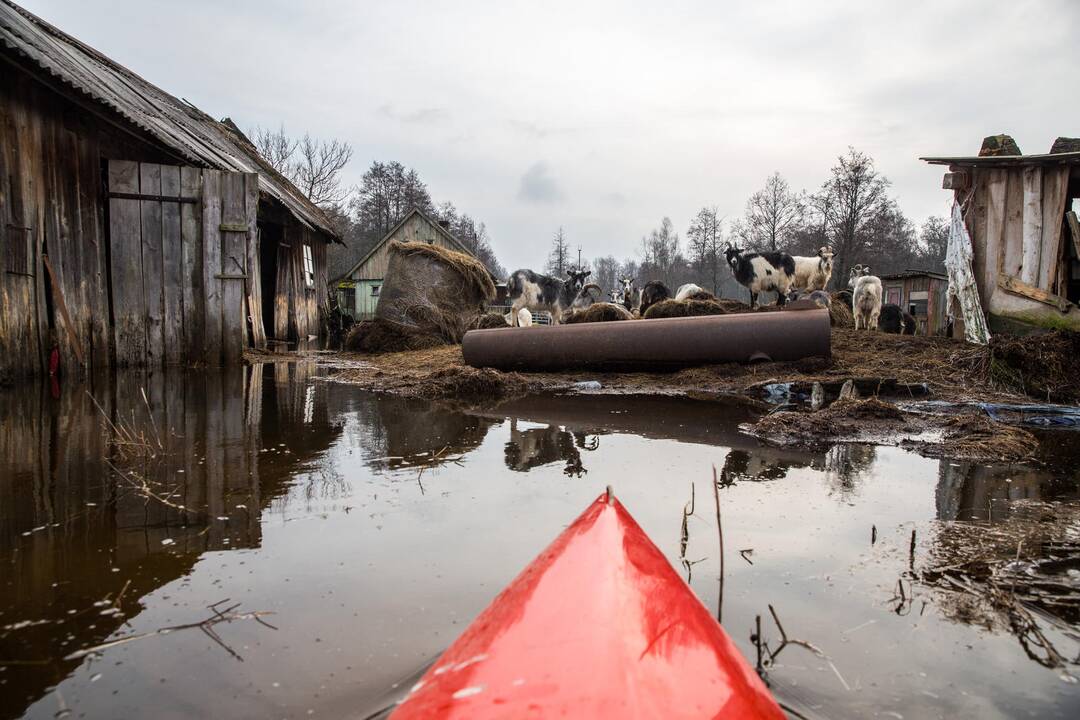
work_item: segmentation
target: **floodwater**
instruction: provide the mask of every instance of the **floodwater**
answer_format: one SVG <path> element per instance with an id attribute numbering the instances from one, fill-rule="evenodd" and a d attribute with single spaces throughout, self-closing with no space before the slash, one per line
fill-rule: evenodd
<path id="1" fill-rule="evenodd" d="M 766 448 L 737 432 L 745 410 L 682 398 L 584 396 L 527 398 L 482 413 L 369 393 L 321 379 L 311 364 L 276 364 L 216 373 L 124 378 L 95 384 L 93 401 L 82 386 L 0 391 L 0 718 L 365 717 L 392 702 L 518 572 L 609 484 L 706 605 L 718 607 L 719 562 L 711 480 L 714 465 L 727 482 L 720 492 L 727 552 L 722 621 L 748 660 L 756 656 L 750 635 L 758 614 L 771 648 L 780 637 L 767 609 L 772 604 L 789 635 L 821 648 L 827 660 L 796 646 L 786 646 L 767 675 L 778 698 L 808 717 L 1078 717 L 1077 665 L 1049 667 L 1014 626 L 974 610 L 968 595 L 919 582 L 919 569 L 940 564 L 953 522 L 997 526 L 1027 499 L 1072 506 L 1080 495 L 1076 469 L 1036 470 L 926 459 L 896 448 L 851 445 L 818 454 Z M 1067 659 L 1078 657 L 1078 629 L 1040 614 L 1042 635 Z M 683 510 L 693 490 L 696 502 L 682 550 Z M 103 416 L 125 442 L 107 446 Z M 146 637 L 82 654 L 113 639 L 141 634 Z"/>

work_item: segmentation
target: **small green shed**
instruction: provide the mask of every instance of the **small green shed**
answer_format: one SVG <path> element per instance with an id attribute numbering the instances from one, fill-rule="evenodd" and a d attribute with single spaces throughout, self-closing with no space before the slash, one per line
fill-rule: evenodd
<path id="1" fill-rule="evenodd" d="M 427 242 L 471 255 L 474 254 L 451 234 L 445 226 L 419 209 L 413 209 L 395 226 L 347 273 L 334 284 L 340 310 L 356 320 L 373 319 L 388 264 L 388 248 L 391 240 L 406 242 Z"/>

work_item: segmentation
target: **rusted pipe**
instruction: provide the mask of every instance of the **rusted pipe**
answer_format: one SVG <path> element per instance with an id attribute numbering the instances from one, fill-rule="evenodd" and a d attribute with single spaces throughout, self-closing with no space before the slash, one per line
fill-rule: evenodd
<path id="1" fill-rule="evenodd" d="M 813 304 L 799 301 L 786 310 L 696 317 L 671 318 L 468 331 L 464 337 L 462 345 L 465 362 L 472 367 L 488 367 L 509 371 L 549 371 L 571 369 L 616 370 L 667 370 L 690 366 L 728 362 L 787 361 L 830 355 L 831 326 L 829 312 Z"/>

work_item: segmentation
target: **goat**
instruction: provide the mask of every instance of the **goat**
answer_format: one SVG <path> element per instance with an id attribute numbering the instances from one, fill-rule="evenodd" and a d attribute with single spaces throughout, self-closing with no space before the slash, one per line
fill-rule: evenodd
<path id="1" fill-rule="evenodd" d="M 521 308 L 517 313 L 517 325 L 520 327 L 528 327 L 532 325 L 532 313 L 526 308 Z M 514 326 L 513 317 L 513 312 L 512 310 L 503 315 L 508 325 Z"/>
<path id="2" fill-rule="evenodd" d="M 639 310 L 639 316 L 643 317 L 647 309 L 651 306 L 657 303 L 670 298 L 671 294 L 670 290 L 660 281 L 653 280 L 648 282 L 642 290 L 640 295 Z"/>
<path id="3" fill-rule="evenodd" d="M 881 307 L 879 326 L 883 332 L 894 334 L 914 335 L 916 328 L 916 320 L 912 315 L 902 310 L 900 306 L 889 302 Z"/>
<path id="4" fill-rule="evenodd" d="M 795 264 L 791 255 L 781 252 L 747 252 L 728 243 L 725 258 L 736 280 L 750 291 L 751 309 L 757 305 L 758 294 L 762 292 L 774 291 L 778 293 L 777 304 L 781 306 L 785 304 L 795 271 Z"/>
<path id="5" fill-rule="evenodd" d="M 859 265 L 855 265 L 850 272 L 848 285 L 852 290 L 852 306 L 856 330 L 861 328 L 869 330 L 877 329 L 882 302 L 883 289 L 880 279 L 875 276 L 869 274 L 870 268 Z"/>
<path id="6" fill-rule="evenodd" d="M 827 309 L 831 307 L 832 299 L 830 295 L 823 290 L 814 290 L 808 292 L 804 290 L 792 290 L 788 297 L 789 301 L 804 300 L 808 300 L 822 307 Z"/>
<path id="7" fill-rule="evenodd" d="M 544 310 L 550 312 L 553 324 L 558 324 L 563 313 L 571 309 L 576 304 L 585 302 L 582 294 L 585 288 L 585 280 L 592 272 L 588 270 L 568 270 L 569 280 L 563 280 L 524 269 L 520 269 L 511 274 L 507 284 L 510 302 L 512 326 L 520 310 L 525 308 L 532 312 Z M 584 306 L 591 304 L 592 298 L 585 294 L 589 301 Z"/>
<path id="8" fill-rule="evenodd" d="M 705 293 L 706 291 L 698 285 L 692 283 L 688 283 L 680 286 L 677 290 L 674 297 L 675 300 L 686 300 L 688 297 L 697 293 Z"/>
<path id="9" fill-rule="evenodd" d="M 822 246 L 814 256 L 792 256 L 795 266 L 795 270 L 792 282 L 792 287 L 797 289 L 811 291 L 825 289 L 831 277 L 833 266 L 833 252 L 826 246 Z"/>
<path id="10" fill-rule="evenodd" d="M 621 293 L 621 298 L 617 300 L 613 298 L 613 302 L 620 304 L 629 311 L 633 312 L 634 300 L 634 279 L 631 277 L 620 277 L 618 281 L 622 288 Z"/>

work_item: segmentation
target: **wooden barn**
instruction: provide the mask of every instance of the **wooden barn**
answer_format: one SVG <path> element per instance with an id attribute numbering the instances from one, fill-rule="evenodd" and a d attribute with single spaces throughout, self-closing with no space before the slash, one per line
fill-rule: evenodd
<path id="1" fill-rule="evenodd" d="M 76 373 L 116 366 L 205 363 L 215 365 L 239 360 L 245 346 L 266 347 L 268 339 L 297 340 L 319 333 L 319 308 L 327 306 L 326 246 L 338 239 L 325 214 L 263 160 L 248 139 L 228 120 L 219 122 L 7 0 L 0 2 L 0 380 L 41 373 L 58 357 L 61 372 Z"/>
<path id="2" fill-rule="evenodd" d="M 902 272 L 881 276 L 884 293 L 883 302 L 895 304 L 916 318 L 916 335 L 948 335 L 949 331 L 946 303 L 946 292 L 948 284 L 948 276 L 942 273 L 919 270 L 907 270 Z"/>
<path id="3" fill-rule="evenodd" d="M 1034 330 L 1060 328 L 1080 330 L 1080 231 L 1072 205 L 1080 195 L 1080 140 L 1059 137 L 1047 154 L 1023 155 L 1011 136 L 1001 135 L 987 137 L 978 156 L 933 157 L 923 158 L 928 163 L 949 166 L 942 187 L 952 191 L 963 212 L 964 223 L 971 238 L 973 259 L 972 266 L 981 304 L 991 332 L 1026 333 Z"/>
<path id="4" fill-rule="evenodd" d="M 335 283 L 338 305 L 342 312 L 358 320 L 371 319 L 374 315 L 379 296 L 388 265 L 388 247 L 391 240 L 406 242 L 423 242 L 435 244 L 471 255 L 470 250 L 454 237 L 444 225 L 415 207 L 396 225 L 362 258 L 341 278 Z"/>

